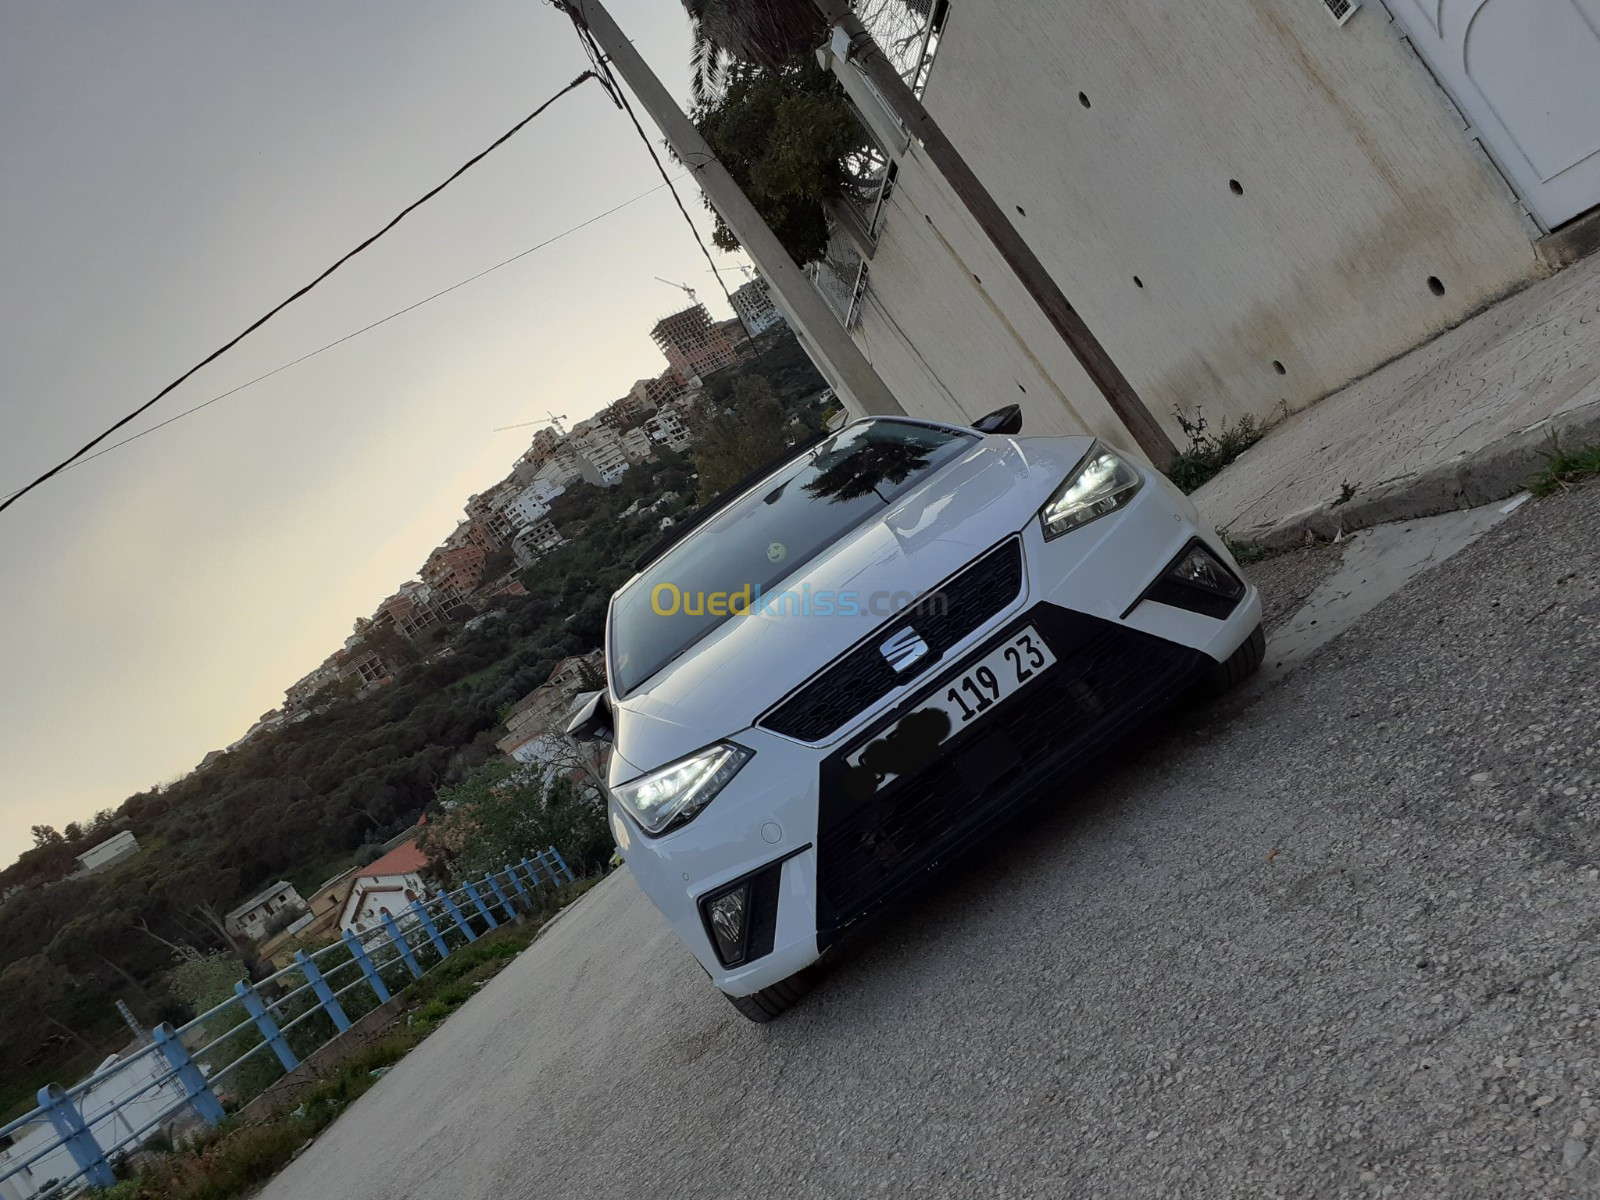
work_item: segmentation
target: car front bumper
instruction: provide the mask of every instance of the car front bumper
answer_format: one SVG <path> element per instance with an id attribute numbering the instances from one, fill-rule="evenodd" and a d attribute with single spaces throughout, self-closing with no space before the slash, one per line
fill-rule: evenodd
<path id="1" fill-rule="evenodd" d="M 1025 571 L 1015 599 L 903 688 L 875 703 L 825 742 L 806 744 L 755 725 L 732 738 L 757 752 L 733 783 L 697 819 L 661 838 L 645 839 L 635 830 L 625 856 L 637 880 L 718 986 L 731 995 L 748 995 L 802 970 L 862 919 L 899 899 L 1013 812 L 1075 772 L 1185 693 L 1246 641 L 1261 622 L 1260 596 L 1249 587 L 1230 614 L 1219 619 L 1138 598 L 1189 541 L 1200 539 L 1231 568 L 1232 560 L 1213 533 L 1198 529 L 1192 505 L 1162 481 L 1152 481 L 1125 510 L 1058 540 L 1046 543 L 1036 521 L 1020 533 Z M 1049 642 L 1056 664 L 941 745 L 938 761 L 920 772 L 891 779 L 864 802 L 847 799 L 841 784 L 846 757 L 889 730 L 933 693 L 1016 631 L 1030 625 Z M 730 968 L 719 959 L 700 902 L 738 878 L 771 868 L 778 886 L 762 889 L 775 911 L 751 913 L 748 919 L 765 921 L 760 954 Z"/>

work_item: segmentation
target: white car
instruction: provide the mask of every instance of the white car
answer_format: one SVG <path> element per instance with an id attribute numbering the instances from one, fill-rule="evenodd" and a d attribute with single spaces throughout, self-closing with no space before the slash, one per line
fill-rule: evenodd
<path id="1" fill-rule="evenodd" d="M 609 818 L 617 844 L 636 880 L 725 995 L 751 1020 L 768 1021 L 804 994 L 814 964 L 856 924 L 897 899 L 1041 790 L 1064 785 L 1103 750 L 1197 686 L 1226 687 L 1259 666 L 1264 650 L 1259 597 L 1191 503 L 1164 478 L 1091 437 L 1021 437 L 1014 406 L 968 428 L 905 418 L 862 419 L 797 452 L 683 523 L 611 600 L 606 636 L 607 686 L 573 719 L 573 734 L 611 739 Z"/>

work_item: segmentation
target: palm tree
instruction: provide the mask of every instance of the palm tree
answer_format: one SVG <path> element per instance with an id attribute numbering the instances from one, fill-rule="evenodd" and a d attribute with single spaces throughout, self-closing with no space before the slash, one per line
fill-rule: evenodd
<path id="1" fill-rule="evenodd" d="M 717 94 L 726 81 L 725 72 L 730 60 L 740 60 L 771 69 L 822 44 L 829 24 L 813 0 L 683 0 L 692 26 L 691 77 L 694 99 L 702 104 Z M 894 49 L 902 53 L 911 42 L 920 42 L 935 0 L 858 0 L 850 6 L 858 10 L 868 26 L 879 28 L 883 16 L 901 32 Z"/>
<path id="2" fill-rule="evenodd" d="M 776 70 L 780 64 L 823 43 L 828 27 L 818 9 L 808 0 L 683 0 L 692 26 L 691 81 L 695 102 L 704 104 L 721 90 L 729 61 L 737 59 Z"/>

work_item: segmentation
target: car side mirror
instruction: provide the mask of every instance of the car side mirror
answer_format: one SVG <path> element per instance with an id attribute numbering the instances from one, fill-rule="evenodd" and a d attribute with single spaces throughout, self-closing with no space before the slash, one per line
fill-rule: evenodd
<path id="1" fill-rule="evenodd" d="M 592 742 L 612 742 L 614 722 L 607 691 L 603 689 L 593 693 L 568 723 L 566 733 L 579 741 Z"/>
<path id="2" fill-rule="evenodd" d="M 973 428 L 984 433 L 1011 435 L 1018 433 L 1022 427 L 1022 415 L 1020 406 L 1011 404 L 984 415 L 973 424 Z"/>

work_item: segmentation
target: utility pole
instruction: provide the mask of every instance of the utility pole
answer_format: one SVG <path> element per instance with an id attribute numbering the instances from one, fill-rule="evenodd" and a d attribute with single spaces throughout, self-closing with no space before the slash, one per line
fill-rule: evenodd
<path id="1" fill-rule="evenodd" d="M 812 0 L 832 30 L 832 53 L 843 63 L 854 64 L 875 87 L 891 111 L 922 144 L 931 163 L 943 176 L 1061 337 L 1154 466 L 1163 470 L 1176 454 L 1175 445 L 1027 243 L 844 0 Z"/>
<path id="2" fill-rule="evenodd" d="M 831 384 L 865 414 L 904 415 L 905 411 L 822 298 L 674 100 L 598 0 L 557 0 L 557 4 L 588 32 L 658 127 L 680 160 L 687 164 L 704 192 L 764 278 L 807 349 L 815 356 Z"/>

